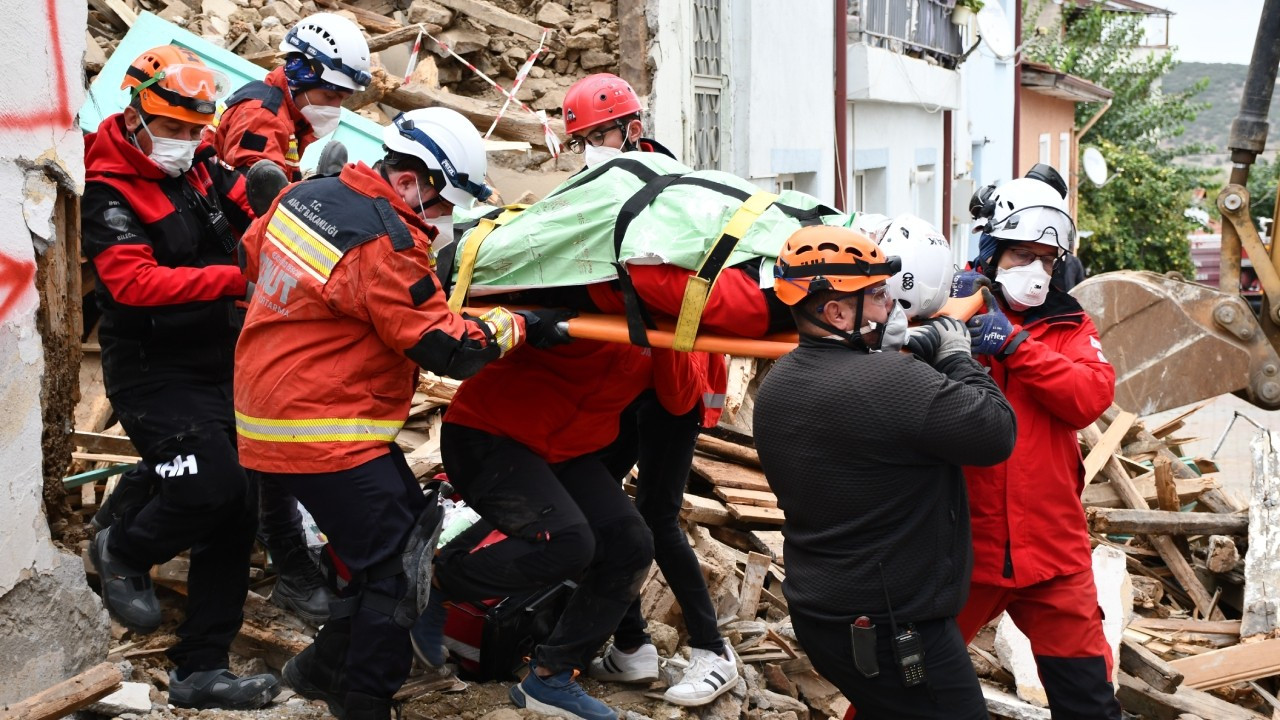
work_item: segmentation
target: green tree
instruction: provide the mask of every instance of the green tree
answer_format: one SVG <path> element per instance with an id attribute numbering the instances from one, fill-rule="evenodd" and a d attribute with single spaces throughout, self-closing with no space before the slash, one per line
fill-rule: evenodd
<path id="1" fill-rule="evenodd" d="M 1203 81 L 1179 92 L 1161 92 L 1159 80 L 1177 62 L 1172 52 L 1142 56 L 1135 51 L 1142 38 L 1141 15 L 1106 11 L 1100 3 L 1083 9 L 1068 2 L 1061 11 L 1064 23 L 1032 38 L 1024 47 L 1025 57 L 1098 84 L 1114 92 L 1110 107 L 1083 137 L 1081 143 L 1099 146 L 1112 171 L 1112 179 L 1100 188 L 1086 181 L 1079 184 L 1078 220 L 1081 230 L 1094 233 L 1080 245 L 1080 258 L 1091 273 L 1123 269 L 1192 272 L 1187 232 L 1194 224 L 1183 215 L 1205 172 L 1174 164 L 1175 157 L 1200 150 L 1193 145 L 1174 150 L 1160 147 L 1163 140 L 1180 135 L 1205 105 L 1194 102 L 1194 96 L 1205 87 Z M 1083 103 L 1076 106 L 1076 126 L 1086 124 L 1102 107 L 1099 103 Z M 1043 4 L 1028 3 L 1023 26 L 1032 27 Z"/>

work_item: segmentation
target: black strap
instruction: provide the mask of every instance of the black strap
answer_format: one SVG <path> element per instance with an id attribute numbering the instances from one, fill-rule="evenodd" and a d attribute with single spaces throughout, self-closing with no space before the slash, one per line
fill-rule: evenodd
<path id="1" fill-rule="evenodd" d="M 658 173 L 639 161 L 629 158 L 619 158 L 589 170 L 580 180 L 572 185 L 561 186 L 546 198 L 553 197 L 558 194 L 592 181 L 609 171 L 615 169 L 629 172 L 646 183 L 658 176 Z"/>
<path id="2" fill-rule="evenodd" d="M 398 252 L 414 248 L 414 241 L 408 229 L 386 198 L 379 197 L 374 199 L 374 206 L 377 211 L 394 250 Z"/>
<path id="3" fill-rule="evenodd" d="M 683 176 L 676 174 L 656 176 L 624 202 L 618 214 L 614 229 L 613 242 L 615 250 L 615 258 L 620 259 L 622 244 L 627 230 L 630 224 L 661 192 L 674 183 L 680 181 Z"/>
<path id="4" fill-rule="evenodd" d="M 225 104 L 227 108 L 248 100 L 259 100 L 263 108 L 272 113 L 278 112 L 284 99 L 284 90 L 261 81 L 253 81 L 236 90 L 227 100 Z"/>
<path id="5" fill-rule="evenodd" d="M 786 278 L 806 278 L 832 276 L 856 276 L 891 275 L 895 274 L 901 270 L 901 260 L 895 256 L 882 263 L 816 263 L 782 267 L 777 272 L 779 277 Z"/>

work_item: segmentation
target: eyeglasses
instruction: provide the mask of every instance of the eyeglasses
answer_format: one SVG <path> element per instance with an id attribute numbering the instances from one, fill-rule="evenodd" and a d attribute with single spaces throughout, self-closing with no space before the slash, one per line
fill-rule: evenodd
<path id="1" fill-rule="evenodd" d="M 864 296 L 870 301 L 883 306 L 888 305 L 892 300 L 889 294 L 889 289 L 887 285 L 882 285 L 875 288 L 870 289 L 864 292 Z"/>
<path id="2" fill-rule="evenodd" d="M 587 145 L 598 147 L 603 144 L 608 133 L 616 129 L 621 129 L 625 127 L 625 123 L 619 122 L 612 125 L 592 130 L 581 136 L 577 135 L 570 136 L 566 142 L 568 149 L 576 154 L 580 154 L 584 152 Z"/>
<path id="3" fill-rule="evenodd" d="M 1021 267 L 1029 265 L 1038 260 L 1046 271 L 1052 273 L 1055 264 L 1059 256 L 1057 251 L 1051 251 L 1047 253 L 1037 253 L 1025 248 L 1013 247 L 1006 250 L 1005 254 L 1013 267 Z"/>

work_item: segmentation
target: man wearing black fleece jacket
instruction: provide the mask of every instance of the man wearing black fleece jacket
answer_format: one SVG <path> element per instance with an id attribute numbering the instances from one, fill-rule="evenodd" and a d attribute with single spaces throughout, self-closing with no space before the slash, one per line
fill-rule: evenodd
<path id="1" fill-rule="evenodd" d="M 962 323 L 945 317 L 912 331 L 908 345 L 916 355 L 879 351 L 879 334 L 892 306 L 883 286 L 898 264 L 862 235 L 846 228 L 816 226 L 801 229 L 786 242 L 775 272 L 777 297 L 791 306 L 801 335 L 800 346 L 776 364 L 759 388 L 754 415 L 755 440 L 764 471 L 787 518 L 783 528 L 788 574 L 784 587 L 796 636 L 818 671 L 837 686 L 856 707 L 859 720 L 915 718 L 987 718 L 979 686 L 954 619 L 965 601 L 972 562 L 967 496 L 961 466 L 998 464 L 1011 454 L 1016 432 L 1013 411 L 983 368 L 971 358 L 969 336 Z M 911 632 L 922 649 L 923 683 L 901 670 L 911 645 L 893 640 Z"/>

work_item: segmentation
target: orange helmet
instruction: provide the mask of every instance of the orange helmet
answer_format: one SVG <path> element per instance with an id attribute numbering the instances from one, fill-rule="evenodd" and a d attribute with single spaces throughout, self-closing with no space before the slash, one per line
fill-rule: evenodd
<path id="1" fill-rule="evenodd" d="M 826 290 L 854 292 L 886 280 L 900 270 L 901 264 L 898 257 L 887 257 L 874 242 L 858 231 L 840 226 L 815 225 L 800 228 L 788 238 L 775 264 L 774 290 L 779 300 L 788 305 L 796 305 L 810 294 Z"/>
<path id="2" fill-rule="evenodd" d="M 163 45 L 142 53 L 127 70 L 121 88 L 130 90 L 131 103 L 148 115 L 165 117 L 196 124 L 212 123 L 218 100 L 226 95 L 230 85 L 226 75 L 205 65 L 199 56 L 187 49 L 172 45 Z"/>
<path id="3" fill-rule="evenodd" d="M 640 102 L 632 86 L 621 78 L 610 73 L 599 73 L 585 77 L 574 84 L 568 91 L 563 102 L 563 115 L 566 131 L 570 135 L 586 131 L 596 126 L 641 112 Z"/>

